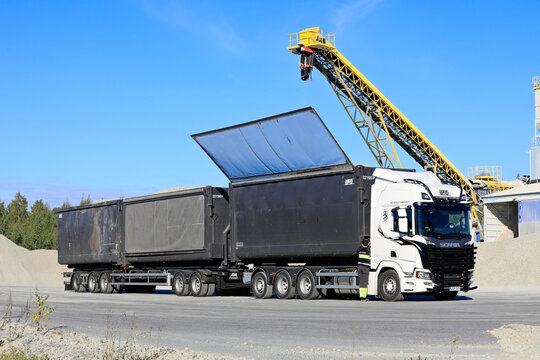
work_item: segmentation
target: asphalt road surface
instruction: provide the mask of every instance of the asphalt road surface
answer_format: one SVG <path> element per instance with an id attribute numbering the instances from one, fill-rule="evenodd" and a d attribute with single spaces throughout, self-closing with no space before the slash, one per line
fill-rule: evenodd
<path id="1" fill-rule="evenodd" d="M 258 359 L 331 359 L 374 358 L 417 359 L 419 354 L 424 358 L 468 359 L 483 358 L 500 353 L 496 338 L 485 331 L 512 323 L 540 325 L 540 288 L 476 290 L 459 296 L 453 301 L 436 301 L 432 298 L 419 296 L 395 303 L 389 303 L 373 299 L 369 301 L 349 300 L 315 300 L 311 301 L 270 299 L 260 300 L 249 297 L 178 297 L 167 291 L 159 291 L 155 294 L 99 294 L 66 292 L 61 288 L 40 288 L 40 293 L 50 295 L 49 303 L 57 309 L 53 314 L 51 326 L 64 331 L 75 331 L 103 337 L 108 331 L 120 339 L 133 337 L 146 344 L 172 347 L 210 353 Z M 23 307 L 32 297 L 34 287 L 0 287 L 0 316 L 4 311 L 10 297 L 15 309 Z"/>

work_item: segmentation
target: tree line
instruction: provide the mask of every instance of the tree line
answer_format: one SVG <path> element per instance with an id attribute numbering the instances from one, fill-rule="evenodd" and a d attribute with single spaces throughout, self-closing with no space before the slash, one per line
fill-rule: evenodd
<path id="1" fill-rule="evenodd" d="M 14 242 L 14 243 L 30 250 L 41 249 L 57 249 L 57 221 L 56 208 L 51 209 L 49 205 L 41 200 L 36 200 L 28 211 L 28 201 L 25 196 L 18 192 L 7 206 L 4 201 L 0 201 L 0 233 Z M 91 203 L 90 194 L 85 198 L 83 194 L 79 205 L 86 205 Z M 71 207 L 71 204 L 66 199 L 60 208 L 66 208 Z"/>

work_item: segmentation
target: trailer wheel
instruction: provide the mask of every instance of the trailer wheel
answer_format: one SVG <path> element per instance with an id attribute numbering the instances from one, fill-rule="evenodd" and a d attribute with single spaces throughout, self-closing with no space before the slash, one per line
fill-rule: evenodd
<path id="1" fill-rule="evenodd" d="M 99 284 L 99 277 L 97 273 L 93 272 L 88 275 L 88 280 L 87 286 L 89 291 L 93 293 L 97 293 L 100 291 Z"/>
<path id="2" fill-rule="evenodd" d="M 202 277 L 202 275 L 198 272 L 194 272 L 191 277 L 190 280 L 190 292 L 192 296 L 199 297 L 206 296 L 208 291 L 208 284 L 203 282 Z"/>
<path id="3" fill-rule="evenodd" d="M 271 298 L 273 291 L 272 286 L 269 286 L 268 283 L 266 273 L 263 271 L 261 271 L 256 273 L 253 277 L 251 281 L 251 291 L 256 298 L 260 299 Z"/>
<path id="4" fill-rule="evenodd" d="M 76 292 L 81 292 L 81 286 L 82 288 L 80 276 L 78 273 L 74 272 L 73 274 L 72 272 L 70 283 L 71 289 Z"/>
<path id="5" fill-rule="evenodd" d="M 298 276 L 296 282 L 296 289 L 298 294 L 301 299 L 306 300 L 311 300 L 316 298 L 320 295 L 316 287 L 316 283 L 315 278 L 310 270 L 303 270 Z"/>
<path id="6" fill-rule="evenodd" d="M 177 296 L 185 296 L 189 295 L 190 286 L 189 286 L 183 273 L 179 272 L 174 275 L 172 286 L 173 290 Z"/>
<path id="7" fill-rule="evenodd" d="M 293 288 L 293 283 L 292 279 L 290 275 L 287 271 L 283 270 L 277 274 L 274 278 L 273 290 L 279 299 L 290 299 L 294 297 L 296 292 L 294 286 Z"/>
<path id="8" fill-rule="evenodd" d="M 99 278 L 99 287 L 101 292 L 104 293 L 111 294 L 114 290 L 113 285 L 111 285 L 111 281 L 110 274 L 107 272 L 102 272 Z"/>
<path id="9" fill-rule="evenodd" d="M 390 269 L 385 271 L 379 276 L 378 285 L 378 292 L 380 297 L 385 301 L 400 301 L 405 298 L 401 292 L 401 288 L 398 273 L 394 270 Z"/>
<path id="10" fill-rule="evenodd" d="M 436 299 L 440 301 L 445 301 L 454 299 L 457 296 L 458 292 L 459 291 L 449 291 L 445 292 L 440 292 L 433 294 Z"/>

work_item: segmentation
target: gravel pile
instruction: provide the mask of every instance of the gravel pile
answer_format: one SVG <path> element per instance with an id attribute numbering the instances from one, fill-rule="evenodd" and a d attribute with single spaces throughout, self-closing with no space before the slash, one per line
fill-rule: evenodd
<path id="1" fill-rule="evenodd" d="M 477 262 L 475 268 L 475 279 L 476 285 L 483 287 L 510 287 L 533 286 L 540 286 L 540 261 L 538 257 L 540 253 L 540 235 L 536 234 L 532 234 L 514 239 L 483 243 L 478 243 L 477 258 Z"/>
<path id="2" fill-rule="evenodd" d="M 495 358 L 497 359 L 510 359 L 531 360 L 540 358 L 540 326 L 535 326 L 520 324 L 509 324 L 487 332 L 498 338 L 498 345 L 505 353 Z"/>
<path id="3" fill-rule="evenodd" d="M 17 245 L 4 236 L 0 234 L 0 286 L 63 286 L 62 272 L 67 271 L 67 267 L 58 264 L 57 254 L 57 250 L 37 250 L 31 251 Z"/>

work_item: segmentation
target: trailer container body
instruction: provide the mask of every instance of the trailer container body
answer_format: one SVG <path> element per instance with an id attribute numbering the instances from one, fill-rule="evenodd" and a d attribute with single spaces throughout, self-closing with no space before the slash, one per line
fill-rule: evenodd
<path id="1" fill-rule="evenodd" d="M 231 200 L 231 236 L 235 258 L 247 262 L 265 262 L 288 263 L 299 262 L 316 263 L 320 265 L 343 264 L 355 264 L 362 239 L 369 238 L 370 228 L 369 202 L 372 179 L 373 168 L 360 166 L 352 168 L 347 167 L 274 178 L 232 183 L 230 188 Z"/>
<path id="2" fill-rule="evenodd" d="M 124 256 L 130 264 L 152 263 L 185 264 L 190 262 L 219 264 L 223 260 L 224 248 L 223 233 L 229 222 L 228 194 L 226 189 L 206 186 L 172 193 L 159 194 L 127 199 L 123 201 L 123 212 L 125 224 Z"/>
<path id="3" fill-rule="evenodd" d="M 83 264 L 87 265 L 96 264 L 116 264 L 119 260 L 120 244 L 120 235 L 122 230 L 121 217 L 121 201 L 107 201 L 94 204 L 58 210 L 58 260 L 60 264 L 66 265 Z"/>
<path id="4" fill-rule="evenodd" d="M 224 252 L 224 241 L 223 233 L 229 222 L 228 189 L 207 186 L 172 192 L 87 205 L 58 211 L 58 255 L 59 263 L 74 267 L 84 265 L 88 268 L 110 264 L 126 265 L 133 264 L 150 264 L 154 265 L 167 263 L 167 265 L 196 263 L 222 263 Z"/>

